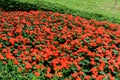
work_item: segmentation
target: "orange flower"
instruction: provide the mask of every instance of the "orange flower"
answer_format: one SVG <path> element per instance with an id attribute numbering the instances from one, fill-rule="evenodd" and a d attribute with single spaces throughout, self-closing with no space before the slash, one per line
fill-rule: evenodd
<path id="1" fill-rule="evenodd" d="M 76 80 L 81 80 L 81 78 L 79 77 L 77 77 Z"/>
<path id="2" fill-rule="evenodd" d="M 114 70 L 113 66 L 109 65 L 111 66 L 108 66 L 108 70 L 109 68 L 113 73 L 114 71 Z"/>
<path id="3" fill-rule="evenodd" d="M 91 65 L 95 65 L 97 63 L 95 61 L 91 61 L 90 63 Z"/>
<path id="4" fill-rule="evenodd" d="M 78 65 L 76 65 L 77 69 L 80 70 L 81 70 L 81 67 Z"/>
<path id="5" fill-rule="evenodd" d="M 40 69 L 40 65 L 36 65 L 36 68 L 39 69 Z"/>
<path id="6" fill-rule="evenodd" d="M 89 76 L 85 76 L 84 79 L 86 80 L 90 80 L 91 77 Z"/>
<path id="7" fill-rule="evenodd" d="M 20 64 L 19 63 L 15 58 L 14 63 L 16 65 Z"/>
<path id="8" fill-rule="evenodd" d="M 32 67 L 32 66 L 29 62 L 25 62 L 26 67 L 25 65 L 26 69 L 31 69 Z"/>
<path id="9" fill-rule="evenodd" d="M 40 76 L 40 73 L 38 72 L 33 73 L 36 75 L 34 76 Z"/>
<path id="10" fill-rule="evenodd" d="M 81 71 L 78 72 L 79 75 L 83 75 L 85 73 Z"/>
<path id="11" fill-rule="evenodd" d="M 101 80 L 105 77 L 103 75 L 99 75 L 96 80 Z"/>
<path id="12" fill-rule="evenodd" d="M 48 67 L 47 69 L 47 73 L 49 73 L 51 70 L 52 69 Z"/>
<path id="13" fill-rule="evenodd" d="M 46 77 L 51 78 L 53 77 L 53 74 L 48 73 L 50 74 L 45 74 Z"/>
<path id="14" fill-rule="evenodd" d="M 4 58 L 0 52 L 0 60 L 3 60 Z"/>
<path id="15" fill-rule="evenodd" d="M 18 30 L 17 28 L 15 32 L 17 33 L 21 33 L 22 31 L 21 27 L 20 29 L 19 27 Z"/>
<path id="16" fill-rule="evenodd" d="M 12 53 L 6 53 L 6 58 L 9 59 L 14 59 L 14 56 L 12 56 Z"/>
<path id="17" fill-rule="evenodd" d="M 10 38 L 9 42 L 13 45 L 14 45 L 15 41 L 15 39 L 14 38 Z"/>
<path id="18" fill-rule="evenodd" d="M 7 62 L 3 61 L 3 64 L 7 64 Z"/>
<path id="19" fill-rule="evenodd" d="M 96 43 L 92 41 L 90 42 L 90 46 L 91 46 L 95 47 L 96 45 Z"/>
<path id="20" fill-rule="evenodd" d="M 101 39 L 99 38 L 97 38 L 96 41 L 97 44 L 100 44 L 101 43 Z"/>
<path id="21" fill-rule="evenodd" d="M 2 41 L 3 40 L 7 41 L 9 39 L 5 37 L 2 37 Z"/>
<path id="22" fill-rule="evenodd" d="M 76 76 L 77 78 L 77 73 L 74 73 L 70 75 L 75 78 Z"/>
<path id="23" fill-rule="evenodd" d="M 98 67 L 99 70 L 102 71 L 104 70 L 105 64 L 106 63 L 102 62 L 101 63 Z"/>
<path id="24" fill-rule="evenodd" d="M 98 77 L 96 75 L 92 75 L 92 78 L 96 79 Z"/>
<path id="25" fill-rule="evenodd" d="M 9 35 L 7 36 L 14 36 L 14 33 L 13 35 L 11 32 L 7 34 Z"/>
<path id="26" fill-rule="evenodd" d="M 104 28 L 103 27 L 99 27 L 96 31 L 96 33 L 101 34 L 105 33 L 104 32 Z"/>
<path id="27" fill-rule="evenodd" d="M 110 76 L 110 80 L 115 80 L 115 79 L 111 74 Z"/>
<path id="28" fill-rule="evenodd" d="M 22 67 L 19 67 L 18 70 L 20 73 L 22 71 Z"/>
<path id="29" fill-rule="evenodd" d="M 0 48 L 2 48 L 2 44 L 0 44 Z"/>
<path id="30" fill-rule="evenodd" d="M 56 73 L 58 77 L 62 77 L 62 72 L 58 72 Z"/>

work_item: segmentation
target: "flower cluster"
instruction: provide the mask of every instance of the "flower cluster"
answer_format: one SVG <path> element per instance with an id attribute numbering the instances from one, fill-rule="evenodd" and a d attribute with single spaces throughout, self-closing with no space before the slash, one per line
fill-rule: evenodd
<path id="1" fill-rule="evenodd" d="M 32 72 L 34 74 L 39 77 L 44 75 L 47 78 L 45 79 L 50 78 L 51 79 L 55 77 L 59 79 L 70 80 L 74 79 L 77 80 L 92 80 L 90 79 L 100 80 L 105 79 L 114 80 L 117 78 L 115 77 L 120 77 L 120 25 L 107 22 L 108 21 L 103 21 L 99 22 L 94 20 L 93 19 L 89 20 L 84 19 L 79 16 L 74 16 L 67 14 L 62 14 L 50 12 L 38 11 L 33 11 L 25 12 L 27 11 L 20 12 L 22 11 L 17 11 L 15 12 L 4 12 L 0 13 L 0 60 L 5 64 L 7 64 L 10 59 L 15 65 L 19 66 L 19 71 L 24 73 L 28 72 Z"/>

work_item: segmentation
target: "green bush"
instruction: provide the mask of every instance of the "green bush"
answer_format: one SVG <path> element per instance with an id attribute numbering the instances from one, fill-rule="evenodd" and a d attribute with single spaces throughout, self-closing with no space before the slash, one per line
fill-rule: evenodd
<path id="1" fill-rule="evenodd" d="M 38 10 L 37 6 L 32 4 L 27 3 L 23 3 L 16 0 L 0 0 L 0 8 L 6 11 L 13 11 L 20 10 L 25 11 L 34 10 Z"/>

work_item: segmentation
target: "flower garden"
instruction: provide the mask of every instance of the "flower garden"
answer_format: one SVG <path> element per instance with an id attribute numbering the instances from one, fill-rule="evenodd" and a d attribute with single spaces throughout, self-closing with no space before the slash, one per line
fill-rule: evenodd
<path id="1" fill-rule="evenodd" d="M 99 14 L 89 13 L 67 8 L 67 7 L 56 4 L 45 2 L 41 0 L 39 5 L 31 5 L 33 4 L 19 2 L 15 0 L 14 1 L 10 0 L 1 0 L 0 7 L 0 80 L 120 80 L 120 26 L 120 22 L 119 18 L 110 17 Z M 1 10 L 1 5 L 3 5 L 3 10 Z M 5 3 L 9 1 L 9 4 Z"/>
<path id="2" fill-rule="evenodd" d="M 16 71 L 23 76 L 25 76 L 29 74 L 29 79 L 31 75 L 32 76 L 31 80 L 119 80 L 120 74 L 120 25 L 107 22 L 108 21 L 97 21 L 93 19 L 89 20 L 84 19 L 79 16 L 73 16 L 69 14 L 61 14 L 56 12 L 46 11 L 30 11 L 28 12 L 24 11 L 6 12 L 4 11 L 0 13 L 0 64 L 4 66 L 7 65 L 7 66 L 11 66 L 12 64 L 12 68 L 16 68 Z M 5 72 L 2 74 L 0 74 L 0 79 L 4 80 Z M 6 79 L 9 80 L 16 80 L 15 76 L 13 79 Z M 10 68 L 7 72 L 12 71 Z M 4 75 L 2 79 L 1 75 Z M 25 79 L 23 80 L 29 80 L 27 79 L 23 78 Z M 18 78 L 17 74 L 15 74 Z"/>

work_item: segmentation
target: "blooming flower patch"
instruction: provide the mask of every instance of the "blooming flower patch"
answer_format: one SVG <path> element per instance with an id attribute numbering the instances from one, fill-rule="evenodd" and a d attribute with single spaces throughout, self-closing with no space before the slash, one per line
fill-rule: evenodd
<path id="1" fill-rule="evenodd" d="M 92 19 L 91 20 L 87 20 L 82 18 L 78 16 L 74 16 L 66 14 L 62 14 L 50 12 L 39 11 L 35 11 L 23 12 L 18 11 L 14 12 L 4 12 L 0 13 L 0 61 L 2 61 L 5 65 L 9 63 L 9 61 L 11 61 L 20 68 L 17 69 L 24 75 L 26 74 L 24 73 L 32 73 L 37 77 L 44 77 L 45 79 L 68 80 L 115 80 L 120 77 L 120 25 L 107 22 L 108 21 L 103 21 L 99 22 Z"/>

